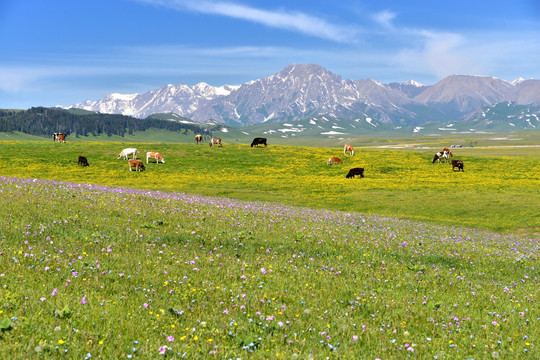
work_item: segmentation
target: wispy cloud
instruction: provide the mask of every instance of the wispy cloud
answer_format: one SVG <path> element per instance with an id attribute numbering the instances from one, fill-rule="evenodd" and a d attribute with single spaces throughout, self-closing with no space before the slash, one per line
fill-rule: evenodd
<path id="1" fill-rule="evenodd" d="M 133 0 L 140 2 L 170 8 L 179 11 L 192 11 L 206 14 L 219 15 L 227 17 L 249 21 L 270 27 L 292 31 L 319 38 L 344 43 L 351 42 L 355 42 L 358 30 L 351 26 L 346 26 L 333 24 L 321 18 L 310 15 L 302 12 L 279 10 L 268 10 L 230 2 L 195 0 Z"/>
<path id="2" fill-rule="evenodd" d="M 404 45 L 397 52 L 395 58 L 396 67 L 404 73 L 412 70 L 419 74 L 432 74 L 439 79 L 454 74 L 490 75 L 509 80 L 520 76 L 534 76 L 536 71 L 528 75 L 535 67 L 530 65 L 540 61 L 540 41 L 534 33 L 517 31 L 504 33 L 495 31 L 462 33 L 458 32 L 439 32 L 432 30 L 420 30 L 400 29 L 402 36 L 407 39 L 403 41 Z"/>
<path id="3" fill-rule="evenodd" d="M 397 58 L 405 67 L 412 68 L 424 68 L 424 71 L 433 73 L 439 78 L 452 74 L 456 74 L 471 73 L 474 64 L 466 50 L 471 46 L 464 37 L 455 33 L 442 33 L 422 30 L 420 31 L 411 32 L 408 34 L 416 40 L 416 45 L 407 48 L 401 49 Z M 410 46 L 415 43 L 409 43 Z"/>
<path id="4" fill-rule="evenodd" d="M 391 28 L 393 27 L 392 22 L 395 18 L 396 17 L 396 13 L 386 10 L 381 12 L 375 13 L 372 17 L 376 22 L 383 26 L 387 28 Z"/>
<path id="5" fill-rule="evenodd" d="M 10 93 L 16 93 L 34 88 L 39 88 L 42 82 L 47 79 L 56 79 L 60 77 L 70 76 L 74 74 L 76 70 L 56 65 L 44 66 L 32 64 L 24 65 L 11 66 L 13 65 L 0 65 L 0 90 Z"/>

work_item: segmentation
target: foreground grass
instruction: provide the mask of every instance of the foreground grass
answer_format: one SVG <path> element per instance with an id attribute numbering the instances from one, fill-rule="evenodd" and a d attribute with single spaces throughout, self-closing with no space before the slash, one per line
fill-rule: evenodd
<path id="1" fill-rule="evenodd" d="M 145 173 L 128 172 L 127 162 L 115 158 L 121 149 L 134 145 L 119 143 L 71 143 L 61 144 L 48 142 L 0 142 L 0 175 L 27 178 L 49 179 L 156 190 L 177 191 L 196 194 L 231 197 L 239 199 L 269 201 L 286 204 L 384 215 L 448 225 L 533 234 L 538 233 L 540 198 L 540 155 L 538 150 L 525 150 L 521 148 L 487 149 L 455 149 L 455 157 L 465 161 L 465 173 L 452 172 L 449 164 L 431 164 L 433 150 L 358 149 L 355 157 L 343 157 L 342 149 L 289 146 L 270 146 L 266 148 L 251 148 L 247 145 L 226 145 L 222 148 L 211 148 L 206 145 L 184 144 L 136 144 L 143 158 L 145 151 L 160 151 L 166 159 L 166 164 L 149 164 Z M 364 167 L 366 177 L 362 179 L 346 179 L 345 175 L 351 167 Z M 331 156 L 342 156 L 344 166 L 326 166 L 326 159 Z M 83 168 L 77 166 L 77 155 L 87 156 L 91 167 Z"/>
<path id="2" fill-rule="evenodd" d="M 434 359 L 538 358 L 540 334 L 538 300 L 538 240 L 344 212 L 320 210 L 171 193 L 34 180 L 0 178 L 0 242 L 0 346 L 2 358 L 182 358 L 293 358 Z"/>

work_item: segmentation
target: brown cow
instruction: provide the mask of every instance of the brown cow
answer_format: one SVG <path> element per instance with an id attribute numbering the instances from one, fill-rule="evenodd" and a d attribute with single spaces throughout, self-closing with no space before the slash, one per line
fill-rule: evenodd
<path id="1" fill-rule="evenodd" d="M 352 168 L 351 170 L 350 168 L 348 175 L 347 173 L 346 178 L 354 178 L 356 174 L 357 175 L 361 175 L 360 176 L 362 179 L 364 177 L 363 172 L 364 174 L 364 168 Z"/>
<path id="2" fill-rule="evenodd" d="M 353 145 L 345 144 L 344 147 L 344 155 L 347 155 L 347 151 L 349 151 L 349 154 L 352 156 L 354 156 L 355 152 L 352 146 Z"/>
<path id="3" fill-rule="evenodd" d="M 452 160 L 452 171 L 454 171 L 454 168 L 457 167 L 459 172 L 460 170 L 464 172 L 464 168 L 463 161 L 461 160 Z"/>
<path id="4" fill-rule="evenodd" d="M 149 163 L 149 159 L 151 158 L 156 160 L 156 164 L 158 164 L 160 162 L 165 163 L 165 161 L 162 156 L 159 152 L 147 152 L 146 155 L 146 160 L 147 164 Z"/>
<path id="5" fill-rule="evenodd" d="M 53 141 L 59 141 L 61 143 L 65 143 L 65 137 L 68 136 L 64 133 L 53 133 Z"/>
<path id="6" fill-rule="evenodd" d="M 196 135 L 195 138 L 197 145 L 201 142 L 203 141 L 203 139 L 202 135 Z"/>
<path id="7" fill-rule="evenodd" d="M 134 171 L 131 169 L 134 167 L 136 171 L 141 171 L 145 170 L 145 167 L 142 161 L 137 159 L 129 159 L 128 162 L 128 164 L 130 171 Z"/>
<path id="8" fill-rule="evenodd" d="M 343 162 L 340 158 L 336 157 L 332 157 L 328 159 L 327 164 L 327 165 L 338 164 L 343 164 Z"/>
<path id="9" fill-rule="evenodd" d="M 210 146 L 217 145 L 222 146 L 222 143 L 221 138 L 213 137 L 212 136 L 211 142 L 209 144 Z"/>

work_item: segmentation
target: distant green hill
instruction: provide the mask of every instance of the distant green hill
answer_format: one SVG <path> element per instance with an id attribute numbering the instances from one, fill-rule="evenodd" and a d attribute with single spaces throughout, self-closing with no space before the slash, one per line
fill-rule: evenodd
<path id="1" fill-rule="evenodd" d="M 192 122 L 171 121 L 152 117 L 145 119 L 138 119 L 124 115 L 96 113 L 78 109 L 68 110 L 53 108 L 36 107 L 26 110 L 0 110 L 0 132 L 7 133 L 17 132 L 42 137 L 49 137 L 55 132 L 62 132 L 76 137 L 83 136 L 101 136 L 101 135 L 122 137 L 151 129 L 157 129 L 177 133 L 187 134 L 200 133 L 206 135 L 210 135 L 215 126 L 206 126 Z"/>

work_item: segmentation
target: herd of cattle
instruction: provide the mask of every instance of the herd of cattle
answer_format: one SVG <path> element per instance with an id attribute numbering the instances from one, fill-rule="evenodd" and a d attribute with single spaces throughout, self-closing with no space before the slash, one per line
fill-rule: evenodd
<path id="1" fill-rule="evenodd" d="M 123 158 L 124 160 L 128 160 L 129 171 L 144 171 L 146 168 L 143 162 L 137 159 L 138 150 L 135 148 L 125 148 L 118 154 L 117 159 Z M 438 162 L 439 164 L 443 159 L 447 164 L 453 155 L 449 148 L 444 148 L 441 152 L 437 152 L 434 157 L 432 163 Z M 165 160 L 159 152 L 146 152 L 146 163 L 148 164 L 150 159 L 154 159 L 156 164 L 165 163 Z M 355 167 L 350 169 L 345 178 L 353 178 L 356 176 L 364 177 L 364 168 Z M 257 137 L 251 142 L 251 147 L 262 145 L 267 146 L 267 138 Z M 462 160 L 451 160 L 452 168 L 454 172 L 456 167 L 460 171 L 464 171 L 464 165 Z M 355 152 L 351 144 L 345 144 L 343 149 L 344 155 L 354 156 Z M 53 141 L 65 142 L 66 133 L 53 133 Z M 215 146 L 222 146 L 222 139 L 217 137 L 212 137 L 209 143 L 210 147 Z M 330 157 L 327 161 L 327 165 L 343 164 L 343 161 L 338 157 Z M 88 159 L 84 156 L 78 156 L 78 165 L 83 166 L 89 166 Z M 197 145 L 203 141 L 202 135 L 196 135 L 195 138 Z"/>
<path id="2" fill-rule="evenodd" d="M 447 163 L 449 162 L 449 158 L 454 156 L 453 155 L 449 148 L 444 148 L 443 151 L 436 153 L 433 159 L 432 163 L 438 162 L 439 164 L 443 159 Z M 465 172 L 464 171 L 464 165 L 462 160 L 453 160 L 455 159 L 451 160 L 452 168 L 453 172 L 456 167 L 458 168 L 458 172 L 461 171 Z M 456 147 L 453 144 L 452 147 Z"/>
<path id="3" fill-rule="evenodd" d="M 444 148 L 443 151 L 436 153 L 433 159 L 432 163 L 438 162 L 439 164 L 443 159 L 447 163 L 449 162 L 449 158 L 453 156 L 449 148 Z M 351 168 L 345 178 L 353 178 L 358 174 L 362 179 L 364 176 L 364 168 Z M 451 160 L 452 168 L 454 172 L 456 167 L 459 171 L 464 171 L 464 165 L 462 160 Z M 344 155 L 347 155 L 347 152 L 350 156 L 354 156 L 355 153 L 353 147 L 348 144 L 344 144 Z M 343 161 L 338 157 L 330 157 L 327 161 L 327 165 L 339 164 L 343 164 Z M 454 148 L 454 144 L 452 147 Z"/>
<path id="4" fill-rule="evenodd" d="M 128 166 L 130 171 L 143 171 L 147 168 L 142 161 L 137 159 L 138 150 L 135 148 L 125 148 L 118 154 L 117 159 L 123 158 L 124 160 L 128 160 Z M 154 159 L 156 164 L 165 163 L 165 160 L 159 152 L 146 152 L 146 163 L 148 164 L 150 159 Z M 251 147 L 256 146 L 263 145 L 267 148 L 267 138 L 255 137 L 251 144 Z M 65 144 L 65 138 L 67 135 L 63 133 L 53 133 L 53 141 L 58 141 Z M 212 137 L 209 144 L 210 147 L 214 146 L 222 146 L 222 139 L 217 137 Z M 89 166 L 88 159 L 84 156 L 78 156 L 78 165 L 83 166 Z M 203 141 L 203 135 L 196 135 L 195 138 L 197 145 Z M 131 155 L 132 159 L 128 159 Z"/>

